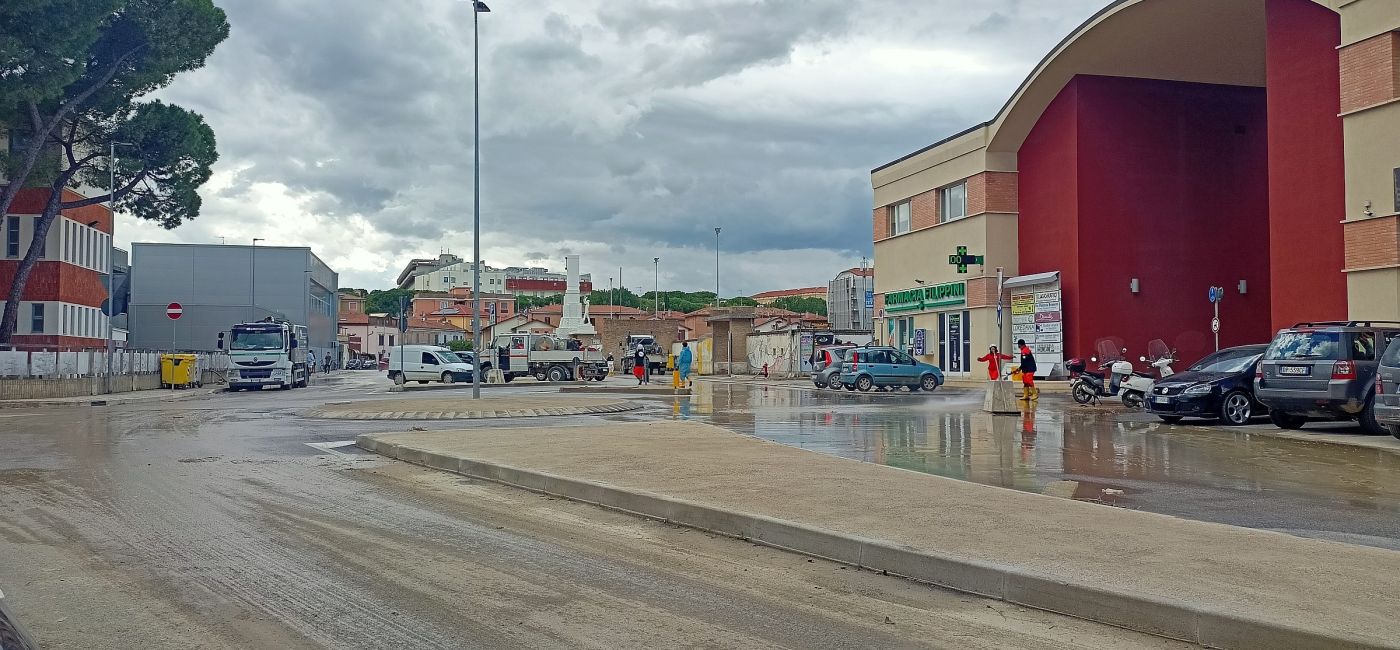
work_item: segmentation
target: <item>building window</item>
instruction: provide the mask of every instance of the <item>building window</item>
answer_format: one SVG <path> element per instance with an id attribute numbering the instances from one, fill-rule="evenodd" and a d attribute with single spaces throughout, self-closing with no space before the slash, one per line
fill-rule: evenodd
<path id="1" fill-rule="evenodd" d="M 38 334 L 44 333 L 45 327 L 45 304 L 33 304 L 31 316 L 31 333 Z"/>
<path id="2" fill-rule="evenodd" d="M 381 335 L 378 335 L 378 343 L 380 347 L 384 346 L 385 342 L 385 337 L 383 334 L 379 334 Z"/>
<path id="3" fill-rule="evenodd" d="M 391 334 L 388 338 L 388 343 L 389 347 L 393 347 L 395 344 L 395 336 Z"/>
<path id="4" fill-rule="evenodd" d="M 889 207 L 887 229 L 890 237 L 907 233 L 911 230 L 912 220 L 912 210 L 910 201 L 906 201 Z"/>
<path id="5" fill-rule="evenodd" d="M 939 209 L 940 223 L 944 223 L 967 216 L 967 186 L 965 181 L 940 189 L 940 202 Z"/>
<path id="6" fill-rule="evenodd" d="M 7 217 L 5 230 L 6 234 L 6 256 L 11 257 L 19 257 L 20 230 L 19 217 Z"/>

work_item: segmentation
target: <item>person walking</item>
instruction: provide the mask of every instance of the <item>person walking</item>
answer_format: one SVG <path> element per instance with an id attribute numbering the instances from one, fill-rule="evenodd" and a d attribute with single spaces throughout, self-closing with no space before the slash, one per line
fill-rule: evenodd
<path id="1" fill-rule="evenodd" d="M 1033 352 L 1028 346 L 1023 338 L 1017 342 L 1021 359 L 1020 367 L 1024 391 L 1024 400 L 1029 401 L 1038 399 L 1038 389 L 1034 384 L 1034 375 L 1037 368 Z"/>
<path id="2" fill-rule="evenodd" d="M 1012 356 L 1000 352 L 997 346 L 994 345 L 989 347 L 989 353 L 977 359 L 980 362 L 984 362 L 988 363 L 989 380 L 996 381 L 1000 378 L 1000 366 L 1002 361 L 1008 361 L 1013 360 Z"/>
<path id="3" fill-rule="evenodd" d="M 633 372 L 638 381 L 638 387 L 644 383 L 648 383 L 649 375 L 648 361 L 645 347 L 639 343 L 633 352 Z"/>
<path id="4" fill-rule="evenodd" d="M 681 351 L 677 361 L 680 383 L 688 388 L 691 384 L 688 378 L 690 371 L 693 359 L 692 351 L 689 347 L 688 342 L 683 342 Z"/>

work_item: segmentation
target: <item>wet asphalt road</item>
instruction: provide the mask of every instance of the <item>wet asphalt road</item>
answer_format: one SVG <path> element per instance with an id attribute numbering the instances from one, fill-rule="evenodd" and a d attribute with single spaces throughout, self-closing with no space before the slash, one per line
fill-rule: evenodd
<path id="1" fill-rule="evenodd" d="M 232 394 L 174 403 L 0 411 L 0 584 L 10 606 L 46 648 L 158 648 L 767 647 L 1179 647 L 1171 642 L 936 589 L 752 545 L 380 459 L 339 444 L 368 431 L 463 427 L 462 423 L 352 422 L 301 419 L 298 410 L 332 400 L 386 396 L 375 377 L 359 374 L 305 391 Z M 668 417 L 674 407 L 654 400 L 642 417 Z M 597 424 L 597 418 L 553 418 L 559 424 Z"/>

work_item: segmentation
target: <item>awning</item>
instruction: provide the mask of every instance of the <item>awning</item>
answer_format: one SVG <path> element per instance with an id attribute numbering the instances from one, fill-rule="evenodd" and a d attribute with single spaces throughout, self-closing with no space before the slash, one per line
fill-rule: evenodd
<path id="1" fill-rule="evenodd" d="M 1002 286 L 1005 288 L 1017 288 L 1050 283 L 1059 281 L 1060 272 L 1056 271 L 1054 272 L 1049 272 L 1015 277 L 1007 279 Z"/>

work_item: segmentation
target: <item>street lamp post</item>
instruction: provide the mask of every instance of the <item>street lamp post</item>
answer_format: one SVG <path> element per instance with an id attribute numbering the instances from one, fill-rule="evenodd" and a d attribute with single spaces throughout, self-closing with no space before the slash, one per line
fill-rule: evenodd
<path id="1" fill-rule="evenodd" d="M 659 318 L 659 257 L 654 257 L 654 289 L 653 293 L 654 301 L 653 318 L 655 319 Z"/>
<path id="2" fill-rule="evenodd" d="M 479 14 L 490 12 L 490 9 L 483 1 L 473 0 L 473 99 L 474 117 L 473 140 L 474 207 L 473 212 L 473 312 L 472 316 L 473 332 L 473 350 L 478 363 L 473 367 L 472 394 L 473 399 L 480 399 L 480 362 L 482 357 L 480 313 L 480 279 L 481 265 L 480 242 L 480 157 L 479 54 Z"/>
<path id="3" fill-rule="evenodd" d="M 255 253 L 258 241 L 266 241 L 262 238 L 252 238 L 252 247 L 250 250 L 250 315 L 249 322 L 256 322 L 256 276 Z"/>
<path id="4" fill-rule="evenodd" d="M 114 292 L 114 270 L 115 234 L 116 217 L 114 200 L 115 194 L 115 168 L 117 160 L 115 151 L 117 146 L 135 147 L 133 143 L 119 142 L 114 140 L 109 143 L 109 194 L 107 202 L 111 219 L 106 269 L 107 317 L 107 335 L 106 345 L 107 367 L 105 386 L 105 393 L 112 393 L 113 357 L 115 352 L 114 329 L 113 321 L 116 307 Z"/>
<path id="5" fill-rule="evenodd" d="M 720 305 L 720 275 L 719 252 L 721 227 L 715 227 L 714 230 L 716 237 L 716 291 L 715 306 L 717 309 Z"/>

